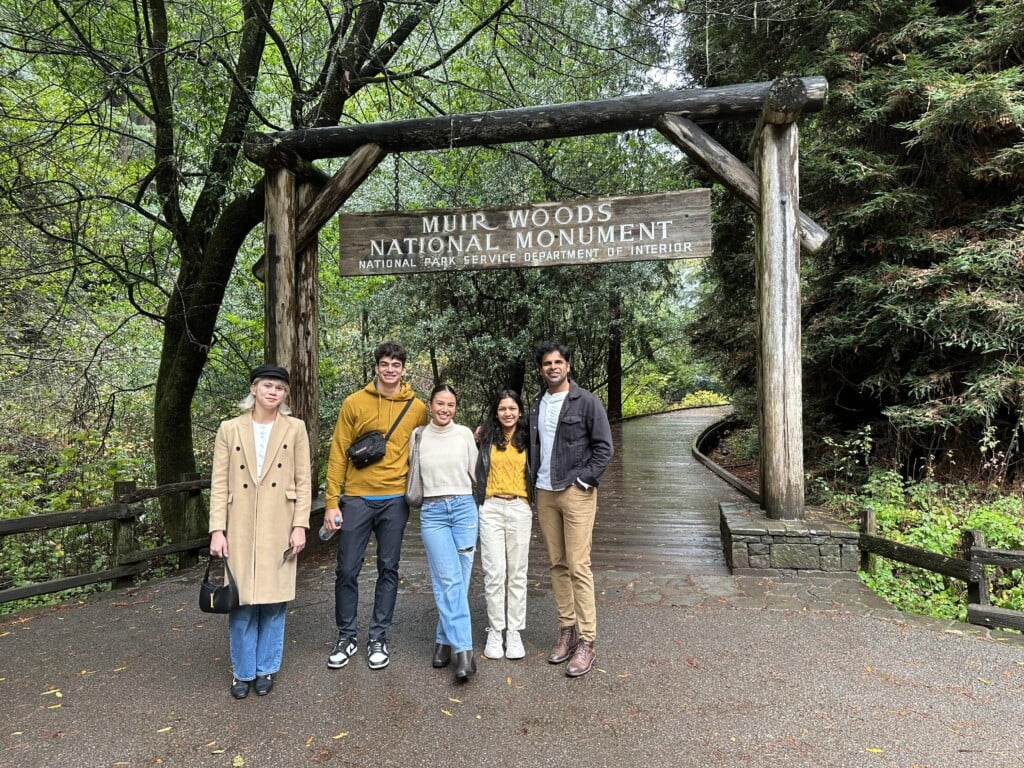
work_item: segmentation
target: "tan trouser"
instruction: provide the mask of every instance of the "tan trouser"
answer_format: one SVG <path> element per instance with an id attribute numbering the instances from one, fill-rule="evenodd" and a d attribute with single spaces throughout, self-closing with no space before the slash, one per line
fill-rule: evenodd
<path id="1" fill-rule="evenodd" d="M 551 581 L 560 627 L 577 626 L 581 637 L 591 642 L 595 641 L 597 621 L 594 584 L 591 566 L 592 535 L 597 505 L 597 489 L 581 490 L 573 485 L 562 491 L 537 490 L 537 508 L 538 522 L 549 553 Z"/>

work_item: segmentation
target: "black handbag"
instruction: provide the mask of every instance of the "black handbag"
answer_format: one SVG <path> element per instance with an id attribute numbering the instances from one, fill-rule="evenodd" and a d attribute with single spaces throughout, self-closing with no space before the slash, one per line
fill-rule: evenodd
<path id="1" fill-rule="evenodd" d="M 386 452 L 387 441 L 404 416 L 411 405 L 412 399 L 406 402 L 405 406 L 385 436 L 378 429 L 363 434 L 351 443 L 347 451 L 347 456 L 354 466 L 361 469 L 382 459 Z"/>
<path id="2" fill-rule="evenodd" d="M 201 611 L 209 613 L 228 613 L 239 605 L 238 589 L 228 566 L 227 559 L 223 559 L 223 564 L 225 575 L 225 583 L 221 584 L 211 580 L 211 569 L 214 558 L 211 557 L 201 584 L 199 599 L 199 607 Z"/>

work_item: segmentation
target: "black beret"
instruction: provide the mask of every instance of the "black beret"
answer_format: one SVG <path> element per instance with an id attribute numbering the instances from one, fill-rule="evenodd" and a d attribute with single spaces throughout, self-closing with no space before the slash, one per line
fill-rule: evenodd
<path id="1" fill-rule="evenodd" d="M 289 384 L 289 373 L 285 368 L 271 364 L 264 364 L 252 370 L 250 374 L 250 384 L 259 378 L 277 378 Z"/>

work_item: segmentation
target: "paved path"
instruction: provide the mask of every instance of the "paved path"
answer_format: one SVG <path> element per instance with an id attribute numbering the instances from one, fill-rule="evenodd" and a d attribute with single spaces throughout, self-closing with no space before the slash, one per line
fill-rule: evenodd
<path id="1" fill-rule="evenodd" d="M 416 527 L 410 529 L 389 669 L 368 671 L 362 651 L 347 668 L 329 672 L 323 664 L 332 642 L 332 553 L 327 545 L 308 553 L 301 567 L 299 596 L 290 609 L 285 664 L 273 694 L 238 702 L 230 699 L 225 619 L 201 614 L 195 607 L 197 571 L 87 601 L 0 619 L 0 768 L 139 766 L 213 766 L 261 768 L 304 766 L 389 767 L 499 766 L 513 768 L 646 766 L 954 768 L 1024 766 L 1024 645 L 1018 637 L 897 613 L 847 577 L 731 577 L 714 550 L 718 500 L 733 498 L 733 490 L 688 458 L 692 436 L 715 415 L 706 410 L 641 419 L 620 425 L 618 463 L 603 486 L 594 556 L 599 592 L 598 669 L 572 681 L 542 659 L 553 637 L 554 616 L 539 544 L 534 547 L 525 660 L 480 660 L 477 677 L 461 687 L 429 665 L 435 617 Z M 484 626 L 482 593 L 477 579 L 473 599 L 476 635 Z M 368 615 L 370 590 L 364 588 L 360 616 Z"/>

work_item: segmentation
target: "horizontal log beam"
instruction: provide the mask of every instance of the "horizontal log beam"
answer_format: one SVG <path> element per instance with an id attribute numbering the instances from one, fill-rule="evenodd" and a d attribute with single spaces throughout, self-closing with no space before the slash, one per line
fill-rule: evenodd
<path id="1" fill-rule="evenodd" d="M 966 581 L 977 581 L 981 576 L 981 565 L 962 559 L 938 554 L 917 547 L 901 544 L 878 536 L 862 533 L 859 537 L 859 546 L 862 551 L 866 551 L 950 577 Z"/>
<path id="2" fill-rule="evenodd" d="M 171 483 L 149 488 L 143 488 L 121 496 L 119 500 L 123 503 L 130 504 L 152 498 L 157 498 L 176 493 L 190 493 L 202 491 L 210 488 L 211 482 L 209 476 L 175 483 Z"/>
<path id="3" fill-rule="evenodd" d="M 997 607 L 974 604 L 968 604 L 967 611 L 967 621 L 971 624 L 995 628 L 1013 629 L 1024 632 L 1024 612 L 1005 609 Z"/>
<path id="4" fill-rule="evenodd" d="M 92 584 L 118 579 L 139 574 L 147 567 L 145 563 L 140 562 L 93 573 L 70 577 L 13 588 L 0 590 L 0 603 L 4 603 L 41 595 L 54 593 Z"/>
<path id="5" fill-rule="evenodd" d="M 762 112 L 774 81 L 702 89 L 678 90 L 600 100 L 358 125 L 316 128 L 252 135 L 245 141 L 245 154 L 249 160 L 263 167 L 293 163 L 295 157 L 307 160 L 346 156 L 365 144 L 376 144 L 388 152 L 422 151 L 540 140 L 653 128 L 662 114 L 676 114 L 701 122 L 758 118 Z M 817 76 L 799 79 L 808 97 L 803 112 L 821 111 L 827 98 L 828 84 L 825 78 Z"/>
<path id="6" fill-rule="evenodd" d="M 118 557 L 118 564 L 124 565 L 146 561 L 159 557 L 175 554 L 196 552 L 208 548 L 210 541 L 209 537 L 202 538 L 176 544 L 171 544 L 149 549 L 128 552 Z"/>
<path id="7" fill-rule="evenodd" d="M 39 531 L 89 523 L 137 517 L 138 511 L 125 504 L 113 504 L 104 506 L 66 512 L 52 513 L 0 520 L 0 536 L 35 531 Z"/>
<path id="8" fill-rule="evenodd" d="M 1024 569 L 1024 551 L 1018 550 L 1005 550 L 980 547 L 970 547 L 970 559 L 976 563 L 1001 567 L 1012 570 L 1017 569 Z"/>

